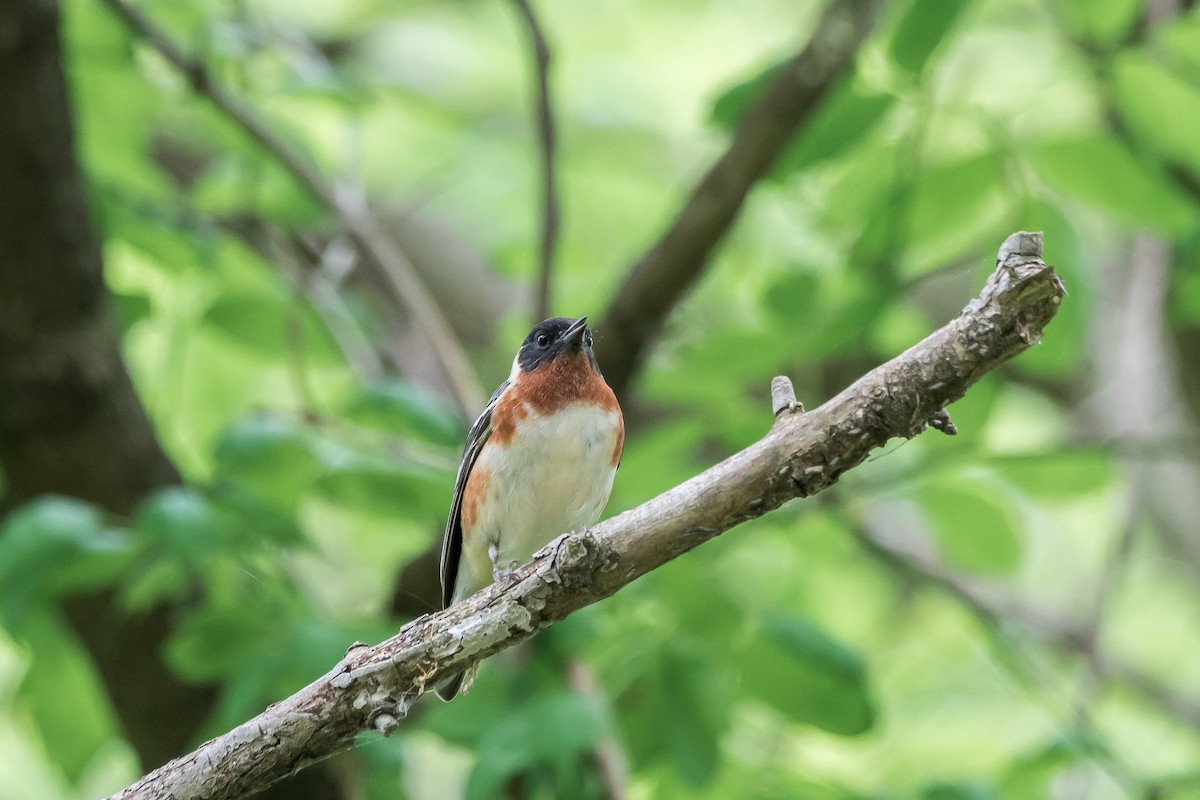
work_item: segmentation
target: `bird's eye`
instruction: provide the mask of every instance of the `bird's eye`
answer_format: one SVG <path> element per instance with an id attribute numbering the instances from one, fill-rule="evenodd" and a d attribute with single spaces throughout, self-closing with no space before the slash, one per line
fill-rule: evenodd
<path id="1" fill-rule="evenodd" d="M 591 347 L 593 343 L 592 335 L 590 331 L 585 332 L 584 341 L 587 347 Z"/>
<path id="2" fill-rule="evenodd" d="M 535 340 L 536 343 L 539 348 L 544 348 L 548 346 L 549 342 L 549 337 L 543 333 L 539 333 Z"/>

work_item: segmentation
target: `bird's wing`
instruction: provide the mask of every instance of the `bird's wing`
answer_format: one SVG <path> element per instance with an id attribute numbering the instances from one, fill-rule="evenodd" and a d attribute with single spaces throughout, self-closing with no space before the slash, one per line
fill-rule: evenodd
<path id="1" fill-rule="evenodd" d="M 500 397 L 510 382 L 505 380 L 493 393 L 487 405 L 470 429 L 457 475 L 452 502 L 443 540 L 440 567 L 443 602 L 443 607 L 449 607 L 453 596 L 462 548 L 461 508 L 466 484 L 475 463 L 492 430 L 492 414 Z"/>

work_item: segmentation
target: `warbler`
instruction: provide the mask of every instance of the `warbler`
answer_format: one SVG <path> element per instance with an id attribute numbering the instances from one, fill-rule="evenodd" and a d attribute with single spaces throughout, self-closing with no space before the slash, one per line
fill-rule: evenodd
<path id="1" fill-rule="evenodd" d="M 499 386 L 469 432 L 458 472 L 442 548 L 440 572 L 445 608 L 510 575 L 513 569 L 561 534 L 580 531 L 596 522 L 608 500 L 623 450 L 625 424 L 617 399 L 598 369 L 586 316 L 576 319 L 557 317 L 542 321 L 528 334 L 515 357 L 509 377 Z M 459 673 L 437 687 L 437 694 L 447 702 L 460 691 L 465 673 Z"/>

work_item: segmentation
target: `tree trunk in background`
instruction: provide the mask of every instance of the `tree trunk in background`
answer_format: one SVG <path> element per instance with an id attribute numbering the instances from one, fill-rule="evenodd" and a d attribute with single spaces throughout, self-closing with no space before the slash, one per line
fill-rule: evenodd
<path id="1" fill-rule="evenodd" d="M 0 5 L 0 463 L 6 480 L 0 513 L 43 493 L 54 492 L 81 498 L 125 516 L 148 491 L 181 482 L 179 474 L 159 446 L 121 358 L 118 336 L 109 312 L 99 244 L 91 229 L 82 178 L 74 155 L 74 135 L 63 74 L 57 3 L 53 0 L 4 0 Z M 131 615 L 119 609 L 112 592 L 70 599 L 65 612 L 94 659 L 129 740 L 146 766 L 154 767 L 185 751 L 212 706 L 216 687 L 183 684 L 158 659 L 171 625 L 169 608 Z M 329 772 L 304 778 L 305 787 L 284 783 L 278 797 L 335 797 Z"/>

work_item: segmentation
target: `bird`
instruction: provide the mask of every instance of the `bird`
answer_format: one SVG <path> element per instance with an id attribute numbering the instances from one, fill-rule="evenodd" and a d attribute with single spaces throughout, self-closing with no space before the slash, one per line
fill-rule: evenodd
<path id="1" fill-rule="evenodd" d="M 493 583 L 508 579 L 517 565 L 530 561 L 534 553 L 564 533 L 583 531 L 596 522 L 608 501 L 624 446 L 624 421 L 616 396 L 602 376 L 594 354 L 592 334 L 584 318 L 553 317 L 536 325 L 520 345 L 507 380 L 500 384 L 469 431 L 458 471 L 442 544 L 440 571 L 444 609 Z M 448 702 L 459 693 L 466 673 L 458 673 L 436 686 L 437 696 Z"/>

